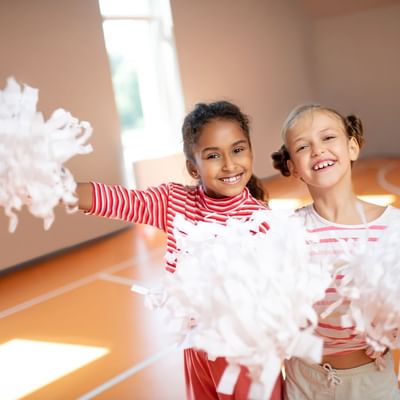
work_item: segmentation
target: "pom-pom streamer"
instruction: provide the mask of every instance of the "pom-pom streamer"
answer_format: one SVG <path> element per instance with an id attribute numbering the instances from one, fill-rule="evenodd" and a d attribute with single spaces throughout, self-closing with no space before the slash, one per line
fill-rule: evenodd
<path id="1" fill-rule="evenodd" d="M 368 228 L 364 239 L 354 245 L 351 249 L 347 249 L 343 258 L 339 261 L 343 266 L 337 271 L 345 276 L 337 287 L 338 292 L 345 298 L 350 300 L 349 314 L 343 317 L 343 324 L 347 326 L 354 325 L 356 330 L 365 334 L 367 342 L 374 352 L 381 353 L 387 348 L 394 349 L 400 347 L 400 338 L 399 334 L 400 324 L 400 243 L 399 238 L 400 220 L 392 222 L 386 229 L 376 246 L 371 246 L 368 242 Z"/>
<path id="2" fill-rule="evenodd" d="M 91 145 L 85 144 L 92 132 L 92 128 L 88 122 L 80 122 L 68 112 L 62 109 L 55 110 L 46 122 L 42 114 L 36 110 L 38 98 L 38 90 L 25 85 L 23 89 L 13 78 L 8 78 L 6 88 L 0 92 L 0 206 L 4 207 L 5 213 L 9 218 L 9 231 L 14 233 L 18 222 L 17 212 L 25 205 L 34 216 L 44 219 L 44 228 L 49 229 L 54 220 L 53 208 L 60 202 L 64 203 L 68 212 L 73 212 L 77 210 L 77 199 L 75 195 L 76 184 L 70 171 L 62 165 L 75 154 L 86 154 L 92 151 Z"/>
<path id="3" fill-rule="evenodd" d="M 255 399 L 268 398 L 279 374 L 283 360 L 295 356 L 304 358 L 311 362 L 320 362 L 322 354 L 322 340 L 313 334 L 318 318 L 312 306 L 316 301 L 322 299 L 331 280 L 330 273 L 318 265 L 311 264 L 303 224 L 297 217 L 270 211 L 256 211 L 250 220 L 229 219 L 226 225 L 202 222 L 194 224 L 177 215 L 175 222 L 177 243 L 181 251 L 178 256 L 177 271 L 166 275 L 164 282 L 165 296 L 153 296 L 167 313 L 166 320 L 174 326 L 175 340 L 180 342 L 190 341 L 190 346 L 207 352 L 210 359 L 225 357 L 229 364 L 218 386 L 218 392 L 229 394 L 233 392 L 238 374 L 238 366 L 242 365 L 248 368 L 253 384 L 250 390 L 250 397 Z M 266 234 L 259 232 L 259 228 L 266 220 L 271 228 Z"/>

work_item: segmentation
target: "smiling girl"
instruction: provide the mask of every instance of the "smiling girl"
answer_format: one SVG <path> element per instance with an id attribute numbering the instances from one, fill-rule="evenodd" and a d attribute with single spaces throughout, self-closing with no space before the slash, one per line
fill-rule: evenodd
<path id="1" fill-rule="evenodd" d="M 293 176 L 305 183 L 313 199 L 313 203 L 298 210 L 298 215 L 302 216 L 307 230 L 313 237 L 310 248 L 313 261 L 334 265 L 346 249 L 351 251 L 359 240 L 365 240 L 365 229 L 368 229 L 369 246 L 379 246 L 379 241 L 389 225 L 400 218 L 400 210 L 390 206 L 384 207 L 361 201 L 355 194 L 352 183 L 352 164 L 357 160 L 363 141 L 363 128 L 360 119 L 352 115 L 344 117 L 334 110 L 320 105 L 310 104 L 295 108 L 289 115 L 282 130 L 284 144 L 279 151 L 272 154 L 274 165 L 285 176 Z M 375 353 L 368 345 L 364 335 L 355 331 L 354 326 L 342 326 L 341 317 L 349 311 L 349 301 L 344 300 L 336 310 L 326 316 L 322 313 L 330 306 L 341 299 L 334 286 L 343 279 L 343 275 L 333 272 L 334 285 L 326 290 L 326 297 L 314 306 L 320 317 L 316 333 L 324 339 L 323 358 L 321 364 L 309 364 L 297 358 L 292 358 L 286 362 L 285 398 L 297 400 L 311 399 L 336 400 L 400 399 L 400 396 L 390 351 Z M 362 219 L 361 215 L 365 215 L 366 223 Z"/>
<path id="2" fill-rule="evenodd" d="M 174 230 L 174 220 L 177 215 L 181 215 L 191 223 L 206 222 L 224 224 L 231 218 L 245 220 L 251 217 L 252 213 L 266 208 L 263 189 L 257 178 L 253 174 L 253 154 L 250 139 L 249 119 L 235 104 L 223 101 L 206 104 L 199 103 L 185 118 L 182 129 L 183 145 L 188 173 L 198 182 L 193 187 L 175 183 L 167 183 L 144 190 L 133 190 L 118 186 L 110 186 L 94 182 L 78 184 L 79 207 L 88 214 L 129 221 L 134 223 L 149 224 L 167 233 L 167 249 L 165 259 L 165 269 L 173 273 L 177 267 L 177 255 L 182 249 L 177 248 Z M 242 368 L 232 396 L 218 393 L 216 389 L 220 379 L 227 365 L 225 358 L 218 358 L 214 361 L 209 360 L 205 352 L 187 348 L 184 354 L 187 400 L 247 400 L 251 381 L 246 369 Z M 281 396 L 281 377 L 279 377 L 270 400 L 279 400 Z M 266 221 L 259 226 L 260 232 L 266 233 L 269 227 Z"/>

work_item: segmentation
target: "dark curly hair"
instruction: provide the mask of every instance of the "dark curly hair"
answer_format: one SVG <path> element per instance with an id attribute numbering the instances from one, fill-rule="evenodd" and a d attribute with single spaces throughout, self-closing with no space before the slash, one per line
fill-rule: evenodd
<path id="1" fill-rule="evenodd" d="M 349 115 L 344 117 L 334 109 L 317 104 L 306 104 L 297 107 L 292 110 L 285 121 L 281 132 L 284 142 L 286 142 L 286 136 L 289 129 L 307 112 L 322 111 L 332 114 L 340 120 L 349 139 L 354 137 L 361 149 L 364 142 L 364 134 L 362 122 L 356 115 Z M 291 157 L 285 144 L 283 144 L 279 150 L 270 154 L 273 161 L 273 167 L 281 172 L 282 176 L 290 176 L 290 173 L 287 162 Z"/>
<path id="2" fill-rule="evenodd" d="M 194 161 L 193 147 L 197 144 L 203 128 L 208 123 L 217 119 L 228 120 L 237 122 L 243 131 L 248 141 L 251 149 L 249 121 L 249 117 L 240 110 L 238 106 L 227 101 L 218 101 L 209 103 L 200 103 L 196 104 L 193 110 L 185 117 L 182 128 L 183 149 L 186 159 Z M 253 197 L 259 200 L 267 201 L 267 197 L 260 180 L 253 174 L 246 185 Z"/>

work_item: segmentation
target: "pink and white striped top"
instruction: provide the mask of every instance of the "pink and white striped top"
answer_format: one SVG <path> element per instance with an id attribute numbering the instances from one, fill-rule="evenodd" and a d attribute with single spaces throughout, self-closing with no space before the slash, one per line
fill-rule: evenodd
<path id="1" fill-rule="evenodd" d="M 204 221 L 225 224 L 228 218 L 249 219 L 253 212 L 257 210 L 266 209 L 265 204 L 251 196 L 247 188 L 239 195 L 229 198 L 212 198 L 206 195 L 200 186 L 186 186 L 175 183 L 168 183 L 142 190 L 130 190 L 118 185 L 110 186 L 95 182 L 91 182 L 93 186 L 92 208 L 86 213 L 88 214 L 123 220 L 130 222 L 150 225 L 167 232 L 166 271 L 173 272 L 176 268 L 176 255 L 178 251 L 173 231 L 173 222 L 176 215 L 181 214 L 189 221 L 193 223 Z M 266 222 L 259 227 L 260 232 L 266 232 L 270 228 Z"/>
<path id="2" fill-rule="evenodd" d="M 312 235 L 309 243 L 313 261 L 318 262 L 330 263 L 344 252 L 349 251 L 357 245 L 357 241 L 366 239 L 365 225 L 345 225 L 332 223 L 318 215 L 312 204 L 298 210 L 297 213 L 304 218 L 306 229 Z M 344 300 L 342 304 L 332 313 L 325 318 L 320 317 L 316 333 L 324 338 L 324 355 L 334 354 L 339 355 L 358 350 L 369 348 L 363 335 L 354 332 L 354 327 L 341 327 L 341 315 L 345 315 L 349 307 L 349 302 Z M 400 217 L 400 210 L 389 205 L 380 217 L 368 224 L 368 240 L 371 246 L 379 246 L 379 241 L 389 224 Z M 339 296 L 334 287 L 327 288 L 325 298 L 314 305 L 319 316 L 329 306 L 339 300 Z M 343 280 L 343 275 L 336 274 L 335 281 Z"/>

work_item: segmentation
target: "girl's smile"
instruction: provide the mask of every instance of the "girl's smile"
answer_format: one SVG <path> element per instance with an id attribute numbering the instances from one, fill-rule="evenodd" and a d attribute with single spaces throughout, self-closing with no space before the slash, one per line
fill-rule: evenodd
<path id="1" fill-rule="evenodd" d="M 221 178 L 220 178 L 224 183 L 229 184 L 235 184 L 239 182 L 243 176 L 243 174 L 239 174 L 231 177 Z"/>
<path id="2" fill-rule="evenodd" d="M 318 161 L 312 166 L 312 168 L 314 171 L 318 171 L 329 168 L 335 164 L 335 161 L 330 159 L 326 160 Z"/>

